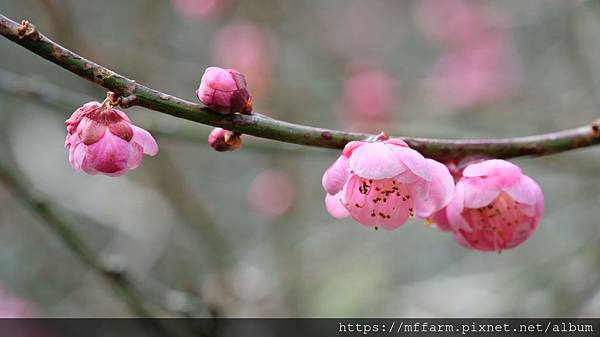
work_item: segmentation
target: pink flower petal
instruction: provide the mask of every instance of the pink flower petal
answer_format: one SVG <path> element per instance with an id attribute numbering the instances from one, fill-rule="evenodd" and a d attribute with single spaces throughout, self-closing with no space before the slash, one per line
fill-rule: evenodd
<path id="1" fill-rule="evenodd" d="M 407 147 L 398 146 L 396 145 L 388 144 L 387 147 L 392 150 L 404 165 L 411 171 L 418 176 L 427 181 L 430 181 L 432 177 L 428 167 L 427 161 L 425 159 L 420 153 Z"/>
<path id="2" fill-rule="evenodd" d="M 410 215 L 414 202 L 412 198 L 405 197 L 410 196 L 410 192 L 406 186 L 398 183 L 393 179 L 374 180 L 364 179 L 353 173 L 351 175 L 342 192 L 342 202 L 354 220 L 366 226 L 374 226 L 378 225 L 388 230 L 393 230 L 404 224 Z"/>
<path id="3" fill-rule="evenodd" d="M 470 232 L 471 228 L 466 221 L 462 216 L 462 213 L 464 209 L 464 183 L 461 179 L 456 185 L 454 195 L 449 203 L 446 208 L 446 212 L 447 218 L 451 226 L 454 231 L 458 231 L 460 229 Z"/>
<path id="4" fill-rule="evenodd" d="M 86 153 L 86 148 L 87 146 L 82 143 L 72 146 L 69 150 L 69 162 L 73 169 L 77 170 L 81 170 L 82 163 L 85 157 Z"/>
<path id="5" fill-rule="evenodd" d="M 352 141 L 348 143 L 347 143 L 344 148 L 342 152 L 342 155 L 348 157 L 352 154 L 355 149 L 365 144 L 367 144 L 367 142 L 357 141 Z"/>
<path id="6" fill-rule="evenodd" d="M 138 167 L 141 163 L 143 159 L 144 154 L 142 146 L 137 143 L 133 142 L 130 142 L 129 155 L 128 163 L 127 164 L 127 168 L 128 170 L 132 170 Z"/>
<path id="7" fill-rule="evenodd" d="M 400 162 L 398 157 L 395 152 L 391 150 L 392 147 L 401 149 L 399 146 L 387 145 L 377 142 L 372 143 L 367 143 L 355 149 L 350 156 L 349 164 L 352 171 L 361 177 L 369 179 L 382 179 L 394 177 L 405 170 L 405 166 Z"/>
<path id="8" fill-rule="evenodd" d="M 123 120 L 122 121 L 111 123 L 108 126 L 108 130 L 109 128 L 110 132 L 126 141 L 130 141 L 132 139 L 133 135 L 133 131 L 130 123 Z"/>
<path id="9" fill-rule="evenodd" d="M 133 136 L 131 141 L 138 144 L 143 148 L 143 152 L 148 155 L 153 156 L 157 154 L 159 150 L 158 145 L 156 141 L 149 132 L 141 128 L 131 124 L 131 128 L 133 129 Z"/>
<path id="10" fill-rule="evenodd" d="M 425 218 L 429 217 L 435 212 L 446 206 L 450 201 L 454 193 L 454 181 L 446 166 L 434 160 L 427 159 L 428 168 L 432 175 L 432 179 L 427 197 L 422 202 L 416 203 L 415 212 L 418 217 Z M 416 200 L 419 201 L 418 197 Z"/>
<path id="11" fill-rule="evenodd" d="M 464 177 L 475 177 L 496 176 L 500 176 L 504 178 L 504 184 L 509 184 L 513 181 L 516 181 L 522 174 L 521 168 L 505 160 L 493 159 L 492 160 L 488 160 L 474 164 L 469 165 L 464 169 L 463 174 Z"/>
<path id="12" fill-rule="evenodd" d="M 350 170 L 348 162 L 348 158 L 342 155 L 327 169 L 323 176 L 322 180 L 322 184 L 325 190 L 329 194 L 334 195 L 338 193 L 343 187 L 348 177 Z"/>
<path id="13" fill-rule="evenodd" d="M 341 194 L 344 192 L 340 192 L 335 195 L 327 194 L 325 198 L 325 206 L 330 215 L 337 219 L 348 217 L 349 213 L 342 203 L 341 198 Z"/>
<path id="14" fill-rule="evenodd" d="M 476 177 L 472 178 L 463 178 L 459 181 L 463 183 L 464 189 L 464 207 L 469 208 L 479 208 L 489 204 L 500 194 L 501 190 L 493 179 L 489 179 L 480 177 Z"/>
<path id="15" fill-rule="evenodd" d="M 97 171 L 109 175 L 119 175 L 125 172 L 127 169 L 130 153 L 130 144 L 122 139 L 107 131 L 104 136 L 97 142 L 88 146 L 87 147 L 87 154 L 82 166 L 85 170 L 86 166 L 90 172 Z"/>
<path id="16" fill-rule="evenodd" d="M 103 136 L 106 131 L 106 125 L 100 123 L 91 119 L 87 118 L 83 118 L 79 124 L 78 123 L 77 132 L 80 138 L 84 144 L 89 145 L 94 143 L 98 141 Z"/>
<path id="17" fill-rule="evenodd" d="M 342 202 L 354 220 L 366 226 L 370 227 L 376 225 L 377 221 L 377 217 L 370 217 L 374 210 L 374 205 L 369 199 L 369 194 L 374 194 L 374 189 L 370 189 L 367 194 L 361 193 L 361 188 L 363 181 L 357 174 L 351 174 L 342 191 Z"/>
<path id="18" fill-rule="evenodd" d="M 436 228 L 443 231 L 451 231 L 452 227 L 448 219 L 446 211 L 446 207 L 434 213 L 428 220 L 429 220 L 435 224 Z"/>
<path id="19" fill-rule="evenodd" d="M 418 176 L 411 171 L 407 169 L 405 171 L 398 175 L 393 178 L 399 182 L 405 184 L 412 184 L 417 182 L 422 179 L 422 178 Z"/>
<path id="20" fill-rule="evenodd" d="M 505 187 L 503 189 L 511 198 L 520 203 L 530 205 L 534 205 L 543 197 L 541 189 L 538 185 L 534 180 L 527 176 L 523 175 L 518 181 L 513 184 Z"/>
<path id="21" fill-rule="evenodd" d="M 408 147 L 407 143 L 401 139 L 397 138 L 391 138 L 383 142 L 386 144 L 389 144 L 404 147 Z"/>

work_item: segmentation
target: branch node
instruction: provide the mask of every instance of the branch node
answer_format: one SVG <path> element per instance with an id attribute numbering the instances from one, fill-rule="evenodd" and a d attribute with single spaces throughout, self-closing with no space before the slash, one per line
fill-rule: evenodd
<path id="1" fill-rule="evenodd" d="M 120 101 L 119 104 L 122 108 L 126 108 L 130 107 L 134 105 L 137 99 L 137 96 L 133 94 L 132 94 L 125 97 L 120 97 Z"/>
<path id="2" fill-rule="evenodd" d="M 40 36 L 39 32 L 36 27 L 27 20 L 22 20 L 20 24 L 16 29 L 17 34 L 19 39 L 22 39 L 26 37 L 29 39 L 36 41 L 40 40 Z"/>

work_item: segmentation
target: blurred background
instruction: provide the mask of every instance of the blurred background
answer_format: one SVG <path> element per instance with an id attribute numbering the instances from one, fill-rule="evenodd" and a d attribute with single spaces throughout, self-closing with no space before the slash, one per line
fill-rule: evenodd
<path id="1" fill-rule="evenodd" d="M 156 316 L 299 317 L 445 317 L 596 316 L 600 314 L 599 148 L 588 148 L 543 158 L 522 158 L 515 161 L 544 188 L 547 209 L 536 233 L 525 244 L 500 254 L 469 251 L 456 244 L 451 236 L 414 219 L 393 232 L 368 230 L 350 219 L 334 220 L 324 209 L 321 176 L 338 152 L 266 141 L 245 136 L 242 150 L 217 154 L 205 142 L 211 128 L 136 107 L 126 110 L 135 123 L 152 131 L 162 151 L 122 178 L 91 177 L 73 170 L 68 164 L 63 121 L 83 102 L 103 99 L 106 91 L 46 61 L 6 39 L 0 39 L 0 159 L 11 168 L 34 200 L 28 205 L 20 201 L 11 184 L 0 184 L 0 316 L 127 317 L 135 314 L 104 277 L 75 257 L 40 215 L 39 201 L 61 217 L 115 274 L 128 276 L 131 288 Z M 374 132 L 384 130 L 393 135 L 463 138 L 521 136 L 580 126 L 600 117 L 600 5 L 597 1 L 357 0 L 163 0 L 102 1 L 48 0 L 0 0 L 1 12 L 14 20 L 28 19 L 53 40 L 140 83 L 194 102 L 203 69 L 211 65 L 237 69 L 246 74 L 256 111 L 295 123 Z"/>

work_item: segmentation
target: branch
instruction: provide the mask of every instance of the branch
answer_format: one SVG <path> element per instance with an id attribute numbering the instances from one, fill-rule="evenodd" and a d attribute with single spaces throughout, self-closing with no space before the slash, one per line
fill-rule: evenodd
<path id="1" fill-rule="evenodd" d="M 63 88 L 47 81 L 43 78 L 20 75 L 0 69 L 0 92 L 12 95 L 32 102 L 36 102 L 58 113 L 67 118 L 76 107 L 80 106 L 81 102 L 93 100 L 91 96 Z M 140 126 L 147 130 L 155 136 L 189 142 L 206 144 L 209 133 L 205 128 L 200 128 L 197 124 L 183 125 L 175 129 L 170 128 L 166 129 L 151 122 Z M 244 150 L 260 153 L 275 152 L 289 154 L 298 154 L 307 153 L 307 149 L 316 149 L 311 147 L 300 147 L 281 142 L 269 142 L 262 139 L 253 138 L 244 140 Z M 328 153 L 324 151 L 310 151 L 311 155 Z"/>
<path id="2" fill-rule="evenodd" d="M 132 286 L 127 278 L 104 267 L 104 265 L 91 249 L 85 244 L 74 230 L 57 214 L 49 208 L 47 204 L 34 196 L 29 190 L 3 162 L 0 162 L 0 182 L 4 182 L 11 190 L 16 198 L 33 213 L 37 215 L 62 241 L 69 250 L 85 265 L 90 268 L 105 279 L 111 285 L 114 290 L 123 300 L 132 312 L 141 317 L 149 318 L 153 316 L 145 305 L 143 299 L 139 298 L 137 294 L 132 288 Z"/>
<path id="3" fill-rule="evenodd" d="M 237 114 L 225 115 L 218 114 L 207 108 L 147 87 L 86 59 L 52 41 L 39 32 L 34 26 L 25 21 L 21 25 L 0 14 L 0 34 L 46 59 L 123 97 L 128 106 L 137 105 L 199 123 L 227 129 L 263 138 L 302 145 L 341 149 L 348 141 L 359 140 L 371 140 L 375 136 L 370 134 L 347 132 L 299 125 L 277 120 L 257 113 L 250 115 Z M 467 140 L 400 137 L 411 147 L 428 157 L 442 161 L 456 160 L 471 155 L 483 155 L 498 158 L 507 158 L 531 155 L 541 156 L 583 147 L 600 144 L 600 120 L 578 128 L 534 136 L 498 139 L 483 139 Z"/>

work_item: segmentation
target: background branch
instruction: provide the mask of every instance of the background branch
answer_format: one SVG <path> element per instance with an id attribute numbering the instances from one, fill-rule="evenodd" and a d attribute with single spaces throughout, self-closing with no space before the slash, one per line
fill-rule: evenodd
<path id="1" fill-rule="evenodd" d="M 129 105 L 141 106 L 177 117 L 242 133 L 289 143 L 330 148 L 342 148 L 348 141 L 372 139 L 373 135 L 340 131 L 294 124 L 281 121 L 256 113 L 251 115 L 220 115 L 207 108 L 144 86 L 80 56 L 52 41 L 43 35 L 32 25 L 26 22 L 19 24 L 0 14 L 0 34 L 46 59 L 127 99 Z M 428 157 L 442 161 L 456 160 L 471 155 L 484 155 L 499 158 L 507 158 L 530 155 L 546 155 L 600 143 L 600 123 L 596 122 L 578 128 L 540 135 L 514 138 L 465 140 L 418 138 L 402 137 L 410 146 Z"/>
<path id="2" fill-rule="evenodd" d="M 0 161 L 0 182 L 5 184 L 16 198 L 31 212 L 40 218 L 45 225 L 54 233 L 79 261 L 105 280 L 133 314 L 145 318 L 157 317 L 146 303 L 145 297 L 134 283 L 129 273 L 118 266 L 111 266 L 104 263 L 84 241 L 64 218 L 50 208 L 47 203 L 34 195 L 30 190 L 4 161 Z M 161 301 L 157 301 L 154 296 L 150 296 L 152 300 L 164 310 L 169 313 L 173 310 Z M 195 308 L 193 312 L 177 312 L 177 314 L 187 317 L 196 316 Z M 154 293 L 166 293 L 165 289 L 154 284 Z M 193 305 L 198 306 L 194 301 L 188 299 Z M 158 327 L 159 331 L 163 330 Z"/>

